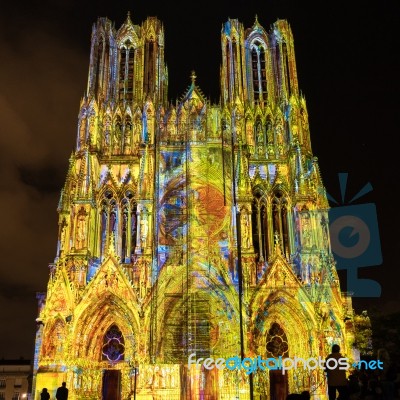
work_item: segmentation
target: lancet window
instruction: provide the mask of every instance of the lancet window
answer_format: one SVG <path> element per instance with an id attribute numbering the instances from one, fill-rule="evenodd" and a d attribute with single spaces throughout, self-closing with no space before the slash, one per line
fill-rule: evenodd
<path id="1" fill-rule="evenodd" d="M 286 255 L 289 251 L 289 240 L 288 217 L 288 204 L 286 198 L 281 191 L 276 191 L 272 200 L 272 226 L 275 238 L 277 236 L 279 240 L 283 251 Z"/>
<path id="2" fill-rule="evenodd" d="M 230 90 L 231 75 L 230 77 L 231 71 L 231 55 L 230 46 L 231 48 L 230 42 L 231 41 L 227 40 L 225 48 L 226 62 L 226 88 L 228 93 L 228 97 L 230 97 L 230 93 L 231 89 Z"/>
<path id="3" fill-rule="evenodd" d="M 270 200 L 258 193 L 255 195 L 252 206 L 252 227 L 253 243 L 255 252 L 258 256 L 257 261 L 263 262 L 267 261 L 274 247 L 274 240 L 278 238 L 283 252 L 287 255 L 290 251 L 289 244 L 288 205 L 288 202 L 282 191 L 276 191 Z"/>
<path id="4" fill-rule="evenodd" d="M 107 331 L 103 337 L 102 356 L 102 360 L 112 362 L 116 362 L 124 360 L 125 346 L 124 338 L 122 333 L 116 325 L 112 325 Z"/>
<path id="5" fill-rule="evenodd" d="M 285 87 L 288 98 L 291 94 L 290 73 L 290 67 L 287 46 L 285 42 L 283 42 L 282 45 L 282 55 L 283 71 L 285 82 Z"/>
<path id="6" fill-rule="evenodd" d="M 232 82 L 232 94 L 234 97 L 237 93 L 237 87 L 239 82 L 238 69 L 238 60 L 237 47 L 237 43 L 235 39 L 233 39 L 232 42 L 232 61 L 231 65 L 232 71 L 231 70 Z"/>
<path id="7" fill-rule="evenodd" d="M 133 199 L 133 194 L 131 191 L 127 191 L 124 198 L 121 203 L 121 258 L 123 262 L 129 262 L 132 256 L 135 252 L 136 245 L 137 231 L 137 206 Z"/>
<path id="8" fill-rule="evenodd" d="M 115 248 L 117 236 L 117 228 L 118 214 L 117 203 L 113 193 L 111 190 L 107 190 L 104 195 L 104 198 L 101 203 L 100 220 L 100 254 L 104 257 L 112 240 Z"/>
<path id="9" fill-rule="evenodd" d="M 259 41 L 255 41 L 251 47 L 251 61 L 253 86 L 254 100 L 257 101 L 267 101 L 267 82 L 266 65 L 266 61 L 265 48 Z"/>
<path id="10" fill-rule="evenodd" d="M 105 95 L 105 91 L 108 79 L 109 59 L 109 43 L 102 38 L 100 38 L 98 45 L 96 59 L 96 70 L 94 80 L 95 78 L 95 85 L 94 90 L 95 94 L 99 95 L 101 94 Z"/>
<path id="11" fill-rule="evenodd" d="M 119 75 L 119 100 L 133 101 L 134 79 L 134 66 L 135 50 L 131 42 L 127 40 L 120 49 Z"/>
<path id="12" fill-rule="evenodd" d="M 154 89 L 155 75 L 155 44 L 153 40 L 149 40 L 151 41 L 146 41 L 145 46 L 145 51 L 144 74 L 144 94 L 149 94 L 149 95 L 153 94 Z"/>
<path id="13" fill-rule="evenodd" d="M 264 197 L 263 199 L 260 194 L 257 194 L 254 199 L 252 206 L 252 227 L 253 243 L 255 251 L 257 255 L 257 261 L 263 262 L 268 260 L 269 252 L 269 226 L 268 228 L 269 222 L 268 211 L 267 204 Z"/>
<path id="14" fill-rule="evenodd" d="M 275 84 L 276 91 L 275 95 L 280 95 L 283 88 L 282 87 L 282 76 L 281 65 L 281 61 L 280 56 L 281 58 L 280 43 L 278 42 L 275 43 L 274 56 L 274 60 L 276 85 Z"/>

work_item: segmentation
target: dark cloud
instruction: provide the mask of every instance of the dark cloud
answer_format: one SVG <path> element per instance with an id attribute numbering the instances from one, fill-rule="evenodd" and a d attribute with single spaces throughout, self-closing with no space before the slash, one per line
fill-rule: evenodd
<path id="1" fill-rule="evenodd" d="M 33 167 L 22 166 L 18 168 L 19 173 L 21 181 L 27 185 L 32 187 L 42 193 L 60 193 L 60 183 L 65 176 L 65 172 L 63 169 L 62 171 L 55 166 L 45 165 L 47 166 L 32 168 Z"/>
<path id="2" fill-rule="evenodd" d="M 0 74 L 0 208 L 3 212 L 0 234 L 1 269 L 0 278 L 1 335 L 3 344 L 10 343 L 14 345 L 1 346 L 0 357 L 32 357 L 37 307 L 35 293 L 46 289 L 48 274 L 47 265 L 54 260 L 57 236 L 57 208 L 58 199 L 68 165 L 68 159 L 74 145 L 79 100 L 84 90 L 86 72 L 81 67 L 89 57 L 72 48 L 70 43 L 37 26 L 21 29 L 13 35 L 9 35 L 9 23 L 0 27 L 0 51 L 1 57 Z"/>

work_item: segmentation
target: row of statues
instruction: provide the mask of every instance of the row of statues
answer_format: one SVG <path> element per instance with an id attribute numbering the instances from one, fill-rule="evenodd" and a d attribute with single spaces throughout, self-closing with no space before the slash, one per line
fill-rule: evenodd
<path id="1" fill-rule="evenodd" d="M 171 119 L 166 123 L 160 123 L 160 141 L 203 141 L 207 139 L 220 139 L 226 136 L 231 132 L 240 133 L 241 141 L 255 149 L 255 154 L 260 155 L 268 148 L 268 153 L 273 153 L 275 149 L 283 148 L 286 142 L 296 139 L 302 142 L 303 138 L 298 136 L 303 132 L 308 132 L 307 118 L 302 115 L 298 122 L 295 117 L 291 118 L 287 130 L 283 118 L 277 118 L 274 124 L 268 119 L 264 126 L 260 121 L 254 123 L 246 121 L 242 118 L 236 118 L 234 126 L 230 127 L 230 123 L 223 121 L 219 124 L 207 117 L 206 113 L 191 116 L 183 121 Z M 154 134 L 154 121 L 149 117 L 149 121 L 142 117 L 132 120 L 130 116 L 126 117 L 124 121 L 119 116 L 113 123 L 110 116 L 105 117 L 103 122 L 96 123 L 96 118 L 93 114 L 90 118 L 82 117 L 79 127 L 79 148 L 91 141 L 93 146 L 97 140 L 105 154 L 131 154 L 141 142 L 146 141 Z"/>

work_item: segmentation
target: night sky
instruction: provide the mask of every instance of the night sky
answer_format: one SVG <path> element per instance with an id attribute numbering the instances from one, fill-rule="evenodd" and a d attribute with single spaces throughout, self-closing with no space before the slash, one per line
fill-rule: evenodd
<path id="1" fill-rule="evenodd" d="M 399 36 L 400 9 L 398 1 L 292 1 L 278 0 L 222 2 L 184 2 L 184 7 L 173 1 L 90 1 L 82 2 L 37 0 L 2 4 L 0 15 L 0 147 L 1 257 L 0 280 L 1 337 L 0 358 L 33 358 L 36 310 L 36 292 L 46 290 L 49 263 L 55 258 L 57 234 L 57 204 L 75 141 L 79 102 L 86 88 L 92 24 L 101 16 L 108 16 L 119 27 L 130 10 L 133 23 L 140 24 L 148 16 L 157 16 L 165 25 L 165 59 L 169 69 L 169 97 L 172 101 L 180 97 L 190 83 L 190 71 L 195 68 L 198 83 L 205 95 L 215 102 L 219 100 L 219 66 L 221 61 L 220 36 L 222 23 L 229 18 L 237 18 L 250 28 L 257 13 L 259 21 L 266 29 L 279 18 L 288 20 L 293 30 L 299 86 L 307 101 L 313 151 L 318 158 L 323 180 L 328 192 L 336 198 L 340 198 L 338 172 L 349 172 L 347 201 L 369 181 L 375 189 L 355 203 L 376 203 L 382 245 L 383 265 L 360 269 L 360 276 L 378 281 L 382 287 L 382 296 L 378 298 L 353 298 L 353 306 L 358 313 L 367 308 L 370 313 L 400 311 L 400 292 L 397 251 L 400 246 L 398 237 L 399 213 L 394 192 L 398 183 L 399 141 L 398 116 L 399 76 Z M 342 289 L 346 290 L 345 276 L 341 271 Z"/>

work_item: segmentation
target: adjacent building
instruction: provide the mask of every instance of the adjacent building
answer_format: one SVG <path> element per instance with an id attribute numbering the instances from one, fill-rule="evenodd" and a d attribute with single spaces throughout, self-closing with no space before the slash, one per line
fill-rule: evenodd
<path id="1" fill-rule="evenodd" d="M 2 359 L 0 362 L 0 400 L 22 400 L 31 398 L 32 368 L 31 360 L 18 359 L 16 360 L 6 360 Z"/>

